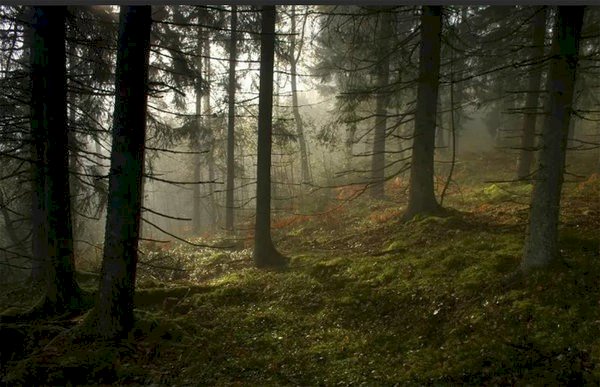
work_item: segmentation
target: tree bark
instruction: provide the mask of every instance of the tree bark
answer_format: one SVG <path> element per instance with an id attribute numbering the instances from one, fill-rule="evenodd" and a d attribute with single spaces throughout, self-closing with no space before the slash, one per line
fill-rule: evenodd
<path id="1" fill-rule="evenodd" d="M 259 113 L 258 122 L 257 176 L 255 239 L 253 258 L 256 266 L 260 268 L 265 267 L 282 267 L 287 265 L 287 259 L 280 254 L 273 245 L 271 234 L 271 164 L 272 130 L 273 84 L 274 53 L 275 39 L 275 25 L 276 15 L 275 6 L 262 6 L 261 54 L 260 59 Z"/>
<path id="2" fill-rule="evenodd" d="M 552 59 L 550 66 L 547 87 L 549 97 L 541 140 L 541 148 L 539 152 L 537 171 L 535 175 L 531 200 L 528 231 L 521 268 L 526 271 L 536 267 L 544 267 L 559 257 L 558 242 L 558 228 L 561 190 L 564 171 L 567 139 L 572 110 L 574 88 L 584 10 L 584 6 L 559 6 L 555 19 L 552 48 Z"/>
<path id="3" fill-rule="evenodd" d="M 532 68 L 529 73 L 528 90 L 525 103 L 521 142 L 521 148 L 517 168 L 517 179 L 524 180 L 531 178 L 531 166 L 533 162 L 535 141 L 535 130 L 538 112 L 538 106 L 541 83 L 542 70 L 539 68 Z M 534 60 L 538 58 L 542 58 L 544 54 L 544 44 L 546 25 L 547 6 L 537 7 L 535 16 L 532 22 L 532 47 L 530 59 Z"/>
<path id="4" fill-rule="evenodd" d="M 295 6 L 292 4 L 291 15 L 291 25 L 290 48 L 290 67 L 293 113 L 296 126 L 296 131 L 300 149 L 301 179 L 303 184 L 310 184 L 312 179 L 311 178 L 307 146 L 302 119 L 299 110 L 299 106 L 297 88 L 297 64 L 301 51 L 297 46 L 295 34 L 296 34 L 296 19 Z"/>
<path id="5" fill-rule="evenodd" d="M 441 14 L 442 8 L 438 6 L 423 6 L 421 18 L 421 37 L 419 71 L 416 112 L 411 163 L 409 202 L 404 218 L 409 219 L 420 213 L 432 213 L 438 211 L 440 207 L 436 200 L 433 181 L 434 177 L 434 155 L 435 133 L 439 80 L 441 36 Z"/>
<path id="6" fill-rule="evenodd" d="M 232 4 L 231 25 L 231 32 L 229 52 L 230 55 L 229 64 L 228 107 L 227 162 L 226 199 L 225 208 L 226 206 L 225 226 L 226 230 L 233 231 L 234 227 L 234 188 L 235 166 L 234 154 L 235 148 L 235 110 L 236 78 L 237 42 L 237 6 Z"/>
<path id="7" fill-rule="evenodd" d="M 377 41 L 378 53 L 376 105 L 373 150 L 371 170 L 371 184 L 370 193 L 372 198 L 377 199 L 384 199 L 385 165 L 385 144 L 387 124 L 387 110 L 389 98 L 389 68 L 390 56 L 389 47 L 390 37 L 392 33 L 392 14 L 390 9 L 383 8 L 380 10 L 383 14 L 379 17 L 380 24 L 377 36 Z"/>
<path id="8" fill-rule="evenodd" d="M 207 134 L 207 145 L 208 147 L 207 160 L 209 180 L 211 182 L 215 180 L 215 161 L 214 156 L 215 140 L 211 125 L 212 116 L 210 101 L 211 85 L 210 87 L 211 69 L 210 57 L 211 55 L 209 34 L 204 34 L 203 40 L 203 44 L 205 55 L 204 67 L 205 91 L 203 96 L 204 102 L 204 124 Z M 207 213 L 208 219 L 208 225 L 211 231 L 214 231 L 217 223 L 216 214 L 216 208 L 214 183 L 209 183 L 208 187 L 209 191 L 209 200 Z"/>
<path id="9" fill-rule="evenodd" d="M 38 155 L 36 144 L 35 135 L 31 133 L 29 134 L 31 141 L 28 148 L 31 160 L 28 173 L 31 184 L 30 208 L 29 209 L 31 232 L 31 270 L 29 280 L 33 283 L 40 283 L 44 282 L 46 277 L 47 255 L 45 248 L 47 235 L 45 231 L 44 221 L 45 217 L 45 207 L 42 200 L 44 195 L 45 180 L 41 169 L 41 165 L 38 161 Z M 33 26 L 31 22 L 28 26 L 25 22 L 23 33 L 23 43 L 24 57 L 31 61 L 33 48 Z M 33 16 L 35 12 L 34 6 L 25 11 L 23 16 L 24 20 L 33 20 Z M 24 114 L 31 117 L 31 106 L 27 104 L 24 108 Z"/>
<path id="10" fill-rule="evenodd" d="M 195 101 L 196 126 L 192 141 L 193 151 L 200 152 L 200 141 L 202 129 L 202 100 L 203 88 L 202 65 L 203 61 L 202 58 L 203 50 L 202 45 L 203 39 L 203 28 L 198 25 L 196 33 L 196 51 L 198 67 L 198 80 L 196 78 Z M 193 230 L 195 234 L 200 234 L 202 224 L 201 205 L 201 188 L 200 184 L 195 184 L 193 188 Z M 201 163 L 202 157 L 199 153 L 194 156 L 194 181 L 201 181 Z M 202 23 L 200 11 L 198 11 L 198 24 Z"/>
<path id="11" fill-rule="evenodd" d="M 31 131 L 33 143 L 34 177 L 33 214 L 33 250 L 34 258 L 44 262 L 46 285 L 46 298 L 43 304 L 44 312 L 53 313 L 77 308 L 81 300 L 81 292 L 74 275 L 73 237 L 69 185 L 66 68 L 65 33 L 66 7 L 34 7 L 32 23 L 31 76 Z"/>
<path id="12" fill-rule="evenodd" d="M 109 194 L 101 279 L 96 307 L 93 315 L 95 319 L 95 332 L 98 336 L 106 338 L 120 338 L 133 327 L 133 300 L 138 254 L 138 242 L 140 231 L 145 140 L 151 20 L 151 6 L 121 6 L 115 81 L 116 92 L 112 136 L 111 163 L 109 182 Z"/>
<path id="13" fill-rule="evenodd" d="M 75 107 L 77 103 L 76 100 L 77 97 L 75 92 L 71 92 L 67 94 L 68 102 L 68 136 L 69 168 L 71 174 L 76 174 L 79 172 L 78 159 L 78 150 L 80 147 L 75 129 L 76 119 L 76 112 Z M 75 73 L 75 68 L 76 46 L 74 42 L 76 37 L 72 27 L 69 31 L 68 56 L 69 59 L 67 68 L 70 76 L 74 77 Z M 76 240 L 80 239 L 84 232 L 84 222 L 80 220 L 78 223 L 78 216 L 74 210 L 71 214 L 73 226 L 74 254 L 78 251 L 78 246 Z M 76 178 L 69 179 L 71 209 L 76 208 L 77 204 L 77 199 L 82 187 Z"/>

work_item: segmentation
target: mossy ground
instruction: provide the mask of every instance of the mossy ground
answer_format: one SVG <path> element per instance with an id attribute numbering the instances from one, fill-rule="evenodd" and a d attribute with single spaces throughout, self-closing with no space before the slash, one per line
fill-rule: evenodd
<path id="1" fill-rule="evenodd" d="M 561 262 L 525 276 L 516 275 L 521 257 L 527 214 L 526 187 L 511 185 L 488 188 L 493 195 L 502 191 L 501 198 L 486 196 L 485 189 L 495 183 L 471 182 L 447 198 L 449 206 L 455 208 L 443 217 L 423 217 L 405 223 L 398 221 L 403 209 L 402 200 L 375 203 L 362 199 L 325 215 L 287 222 L 275 234 L 277 245 L 291 260 L 288 270 L 268 271 L 252 268 L 251 250 L 216 251 L 180 245 L 144 257 L 159 265 L 176 267 L 169 271 L 149 266 L 140 266 L 135 327 L 129 338 L 119 344 L 78 342 L 68 334 L 81 318 L 40 322 L 34 327 L 16 327 L 28 349 L 24 358 L 2 359 L 2 377 L 7 385 L 49 384 L 268 385 L 490 385 L 499 384 L 536 385 L 596 385 L 600 383 L 600 261 L 598 240 L 600 184 L 596 174 L 586 179 L 566 186 L 561 217 Z M 17 300 L 23 295 L 15 292 L 1 300 Z"/>

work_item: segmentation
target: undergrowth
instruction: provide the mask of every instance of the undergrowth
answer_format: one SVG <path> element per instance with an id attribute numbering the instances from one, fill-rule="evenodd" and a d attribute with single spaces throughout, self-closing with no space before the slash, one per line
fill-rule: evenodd
<path id="1" fill-rule="evenodd" d="M 489 183 L 466 187 L 448 203 L 458 208 L 441 217 L 423 217 L 401 223 L 402 203 L 365 203 L 336 210 L 335 221 L 329 216 L 284 220 L 275 235 L 276 243 L 292 261 L 286 271 L 266 271 L 252 268 L 250 249 L 201 249 L 183 244 L 147 252 L 140 270 L 136 300 L 136 325 L 128 339 L 118 344 L 77 342 L 68 333 L 83 317 L 62 321 L 45 321 L 27 326 L 14 326 L 1 332 L 25 343 L 23 352 L 3 353 L 1 377 L 6 385 L 126 384 L 185 385 L 596 385 L 600 382 L 600 261 L 598 245 L 598 180 L 595 176 L 566 188 L 561 221 L 561 262 L 525 276 L 517 274 L 521 257 L 525 230 L 526 204 L 519 199 L 529 188 L 523 185 L 501 189 L 494 185 L 487 191 L 504 199 L 482 198 Z M 18 300 L 18 292 L 1 300 Z"/>

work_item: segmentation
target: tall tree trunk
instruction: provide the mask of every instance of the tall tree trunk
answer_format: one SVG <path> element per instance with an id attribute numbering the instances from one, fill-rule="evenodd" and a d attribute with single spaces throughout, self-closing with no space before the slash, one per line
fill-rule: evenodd
<path id="1" fill-rule="evenodd" d="M 431 213 L 439 210 L 439 205 L 436 201 L 433 182 L 434 176 L 434 152 L 436 117 L 439 81 L 441 34 L 441 14 L 442 8 L 438 6 L 423 6 L 421 18 L 421 38 L 417 102 L 413 140 L 413 149 L 412 153 L 409 196 L 409 202 L 404 218 L 408 219 L 419 213 Z"/>
<path id="2" fill-rule="evenodd" d="M 384 199 L 385 166 L 385 144 L 387 124 L 387 110 L 389 98 L 389 60 L 390 56 L 389 47 L 390 37 L 392 33 L 392 11 L 388 8 L 383 8 L 379 11 L 383 13 L 379 18 L 380 24 L 377 36 L 378 57 L 377 76 L 376 108 L 374 134 L 373 150 L 371 170 L 371 197 L 375 199 Z"/>
<path id="3" fill-rule="evenodd" d="M 32 132 L 31 160 L 32 158 L 31 173 L 32 188 L 31 197 L 31 221 L 32 231 L 31 240 L 32 260 L 31 281 L 37 283 L 47 281 L 49 261 L 47 244 L 48 246 L 47 223 L 46 206 L 44 201 L 45 193 L 45 180 L 44 166 L 41 158 L 43 157 L 44 147 L 39 145 L 37 136 Z"/>
<path id="4" fill-rule="evenodd" d="M 127 333 L 133 326 L 133 301 L 138 255 L 138 244 L 140 229 L 146 122 L 149 54 L 150 46 L 151 14 L 151 6 L 121 6 L 115 80 L 115 88 L 116 92 L 112 136 L 111 163 L 109 182 L 109 193 L 101 278 L 96 307 L 91 319 L 95 319 L 95 334 L 105 338 L 118 338 Z"/>
<path id="5" fill-rule="evenodd" d="M 76 114 L 76 93 L 71 91 L 68 95 L 68 113 L 69 117 L 68 122 L 68 134 L 69 168 L 71 174 L 75 174 L 75 178 L 71 177 L 69 181 L 69 188 L 70 192 L 72 213 L 71 214 L 73 224 L 74 252 L 77 252 L 77 242 L 74 241 L 80 239 L 83 234 L 84 221 L 77 222 L 78 217 L 74 209 L 77 205 L 77 199 L 81 186 L 78 181 L 77 173 L 79 172 L 78 163 L 78 153 L 79 145 L 75 130 Z M 75 75 L 75 67 L 74 63 L 76 54 L 76 47 L 74 41 L 76 37 L 71 27 L 69 33 L 70 42 L 68 44 L 68 71 L 71 76 Z"/>
<path id="6" fill-rule="evenodd" d="M 34 203 L 33 214 L 34 234 L 33 251 L 35 258 L 47 263 L 46 267 L 46 298 L 43 305 L 44 312 L 60 312 L 78 307 L 81 299 L 81 291 L 75 279 L 69 181 L 66 70 L 65 33 L 66 7 L 35 7 L 31 26 L 33 34 L 31 54 L 31 127 L 33 143 L 34 175 Z"/>
<path id="7" fill-rule="evenodd" d="M 535 130 L 538 112 L 538 106 L 541 83 L 542 70 L 539 65 L 533 67 L 529 72 L 528 88 L 524 110 L 524 114 L 521 141 L 521 148 L 517 168 L 517 178 L 520 180 L 530 179 L 531 171 L 531 166 L 533 162 L 535 141 Z M 532 22 L 532 47 L 530 59 L 533 60 L 542 58 L 544 54 L 544 45 L 546 25 L 547 6 L 537 7 L 535 16 Z"/>
<path id="8" fill-rule="evenodd" d="M 558 243 L 558 228 L 561 190 L 562 186 L 568 133 L 572 110 L 574 88 L 584 10 L 584 6 L 559 6 L 555 19 L 552 48 L 553 58 L 550 65 L 547 87 L 549 95 L 547 113 L 542 131 L 541 146 L 538 157 L 538 167 L 534 179 L 529 218 L 528 235 L 525 244 L 522 269 L 526 270 L 547 265 L 559 256 Z"/>
<path id="9" fill-rule="evenodd" d="M 204 84 L 202 75 L 202 66 L 203 60 L 202 58 L 203 50 L 202 46 L 203 42 L 203 28 L 198 25 L 196 33 L 196 51 L 198 67 L 198 79 L 196 79 L 195 98 L 195 104 L 196 126 L 192 139 L 192 146 L 194 151 L 200 152 L 200 141 L 202 130 L 202 97 Z M 202 226 L 201 217 L 201 185 L 196 183 L 193 187 L 193 209 L 192 224 L 194 233 L 199 234 Z M 202 155 L 199 153 L 194 156 L 194 181 L 201 181 L 201 165 Z M 198 22 L 200 25 L 202 21 L 201 14 L 202 11 L 198 10 Z"/>
<path id="10" fill-rule="evenodd" d="M 279 63 L 275 57 L 274 64 L 274 88 L 273 93 L 274 97 L 272 117 L 271 122 L 275 121 L 276 123 L 280 123 L 281 99 L 281 81 L 282 73 L 278 67 Z M 271 202 L 272 206 L 271 210 L 277 212 L 280 210 L 279 206 L 281 202 L 278 200 L 279 196 L 278 194 L 280 189 L 280 179 L 278 179 L 278 171 L 280 164 L 282 151 L 277 152 L 279 155 L 279 161 L 276 159 L 271 161 Z"/>
<path id="11" fill-rule="evenodd" d="M 210 55 L 211 55 L 209 34 L 204 34 L 203 41 L 203 45 L 205 54 L 204 69 L 205 90 L 203 95 L 204 103 L 204 124 L 207 134 L 207 144 L 208 148 L 207 159 L 208 173 L 210 182 L 214 181 L 215 177 L 214 143 L 215 141 L 211 126 L 212 114 L 210 102 L 210 95 L 211 91 L 210 82 L 211 72 Z M 214 191 L 214 183 L 209 183 L 208 187 L 209 191 L 208 200 L 208 209 L 207 213 L 209 229 L 213 232 L 217 224 L 216 215 L 216 205 Z"/>
<path id="12" fill-rule="evenodd" d="M 26 148 L 30 155 L 31 163 L 29 164 L 27 174 L 23 181 L 26 185 L 30 184 L 30 191 L 29 214 L 30 216 L 29 223 L 31 227 L 30 245 L 31 257 L 30 261 L 31 267 L 29 279 L 32 283 L 42 283 L 45 279 L 45 267 L 48 263 L 45 259 L 47 256 L 43 249 L 44 241 L 46 234 L 40 222 L 44 219 L 45 215 L 39 194 L 37 188 L 44 188 L 43 180 L 37 181 L 40 177 L 38 165 L 35 161 L 37 157 L 33 135 L 30 134 L 31 141 Z M 22 44 L 24 60 L 30 60 L 33 49 L 33 28 L 31 23 L 23 23 Z M 23 20 L 33 20 L 34 7 L 30 7 L 25 9 L 22 15 Z M 7 59 L 5 70 L 8 72 L 12 69 L 12 52 L 16 47 L 11 46 L 11 50 Z M 23 107 L 23 114 L 26 116 L 31 116 L 31 108 L 28 104 Z M 15 46 L 19 37 L 15 34 L 14 41 Z"/>
<path id="13" fill-rule="evenodd" d="M 237 5 L 231 5 L 231 32 L 229 52 L 230 56 L 229 63 L 228 108 L 228 124 L 227 147 L 227 169 L 226 192 L 226 199 L 225 208 L 226 206 L 225 226 L 226 230 L 233 231 L 234 227 L 234 188 L 235 166 L 234 156 L 235 140 L 235 107 L 236 77 L 235 73 L 236 69 L 237 51 Z"/>
<path id="14" fill-rule="evenodd" d="M 301 179 L 304 184 L 310 184 L 312 180 L 311 178 L 308 154 L 306 138 L 305 137 L 302 119 L 299 111 L 299 107 L 297 87 L 297 62 L 301 53 L 301 48 L 297 47 L 296 36 L 296 19 L 295 6 L 292 4 L 291 15 L 291 25 L 290 48 L 290 69 L 293 112 L 298 140 L 300 149 Z"/>
<path id="15" fill-rule="evenodd" d="M 46 269 L 49 264 L 47 257 L 47 237 L 45 221 L 46 217 L 45 208 L 43 201 L 45 186 L 45 179 L 42 168 L 43 166 L 39 160 L 35 134 L 30 133 L 31 143 L 29 149 L 31 161 L 29 172 L 31 184 L 31 206 L 30 210 L 31 224 L 31 268 L 30 281 L 34 283 L 41 283 L 45 281 L 46 277 Z M 33 56 L 34 45 L 33 44 L 33 24 L 25 25 L 23 33 L 23 46 L 27 57 L 30 61 Z M 25 20 L 33 20 L 35 10 L 33 6 L 26 11 Z M 31 118 L 32 110 L 32 106 L 26 106 L 26 112 Z"/>
<path id="16" fill-rule="evenodd" d="M 271 164 L 272 130 L 273 80 L 276 11 L 274 6 L 262 6 L 262 15 L 259 99 L 258 136 L 257 163 L 257 181 L 255 239 L 253 258 L 257 267 L 281 267 L 287 265 L 287 259 L 280 254 L 273 245 L 271 234 Z"/>

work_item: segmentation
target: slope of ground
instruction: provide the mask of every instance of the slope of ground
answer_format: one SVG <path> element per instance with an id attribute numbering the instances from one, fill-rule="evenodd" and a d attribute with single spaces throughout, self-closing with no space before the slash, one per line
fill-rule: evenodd
<path id="1" fill-rule="evenodd" d="M 11 327 L 10 337 L 25 344 L 25 351 L 2 352 L 2 381 L 8 385 L 120 384 L 165 385 L 471 385 L 494 384 L 540 385 L 548 384 L 597 385 L 600 381 L 600 262 L 598 233 L 600 185 L 597 174 L 565 188 L 561 228 L 562 262 L 524 277 L 517 274 L 525 232 L 527 185 L 472 182 L 448 198 L 448 205 L 457 208 L 443 217 L 423 217 L 404 223 L 399 221 L 403 203 L 357 201 L 322 216 L 280 220 L 276 243 L 292 260 L 289 268 L 280 272 L 253 269 L 250 250 L 210 250 L 181 245 L 146 253 L 138 282 L 136 327 L 128 339 L 119 344 L 77 341 L 71 333 L 82 316 Z M 13 290 L 1 303 L 15 302 L 21 294 Z M 167 271 L 155 266 L 174 267 Z"/>

